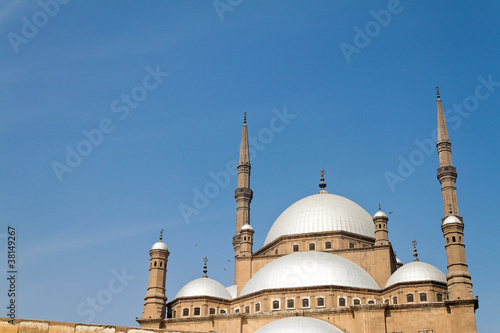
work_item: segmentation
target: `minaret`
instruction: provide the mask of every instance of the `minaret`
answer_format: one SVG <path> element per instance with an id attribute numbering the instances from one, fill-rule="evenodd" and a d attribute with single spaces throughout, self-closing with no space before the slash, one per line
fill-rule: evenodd
<path id="1" fill-rule="evenodd" d="M 440 167 L 437 171 L 437 178 L 441 184 L 442 190 L 443 205 L 444 211 L 444 216 L 447 217 L 451 215 L 459 216 L 456 189 L 455 183 L 457 176 L 456 168 L 452 166 L 451 147 L 451 143 L 448 136 L 448 133 L 441 100 L 440 97 L 438 87 L 436 87 L 437 97 L 437 143 L 436 145 L 438 153 Z"/>
<path id="2" fill-rule="evenodd" d="M 166 311 L 166 304 L 167 298 L 165 295 L 165 288 L 166 280 L 167 264 L 169 253 L 167 245 L 162 240 L 163 228 L 160 233 L 160 240 L 151 247 L 153 248 L 149 251 L 150 257 L 149 278 L 147 292 L 144 298 L 145 301 L 142 315 L 140 319 L 137 319 L 142 328 L 163 328 Z"/>
<path id="3" fill-rule="evenodd" d="M 375 227 L 375 239 L 376 237 L 375 244 L 376 246 L 387 245 L 389 245 L 387 224 L 389 219 L 388 218 L 388 217 L 385 213 L 381 211 L 381 206 L 379 203 L 379 208 L 378 212 L 374 215 L 373 220 Z"/>
<path id="4" fill-rule="evenodd" d="M 445 247 L 447 255 L 448 271 L 447 277 L 449 296 L 449 300 L 468 299 L 473 299 L 471 277 L 467 270 L 467 266 L 463 233 L 464 226 L 463 219 L 459 214 L 455 183 L 457 176 L 456 168 L 452 166 L 451 149 L 451 143 L 449 139 L 441 100 L 440 97 L 438 87 L 436 87 L 437 95 L 437 112 L 438 134 L 437 148 L 440 168 L 437 171 L 437 177 L 441 184 L 442 192 L 444 215 L 441 226 L 445 240 Z"/>
<path id="5" fill-rule="evenodd" d="M 249 152 L 248 133 L 246 122 L 246 113 L 245 111 L 242 132 L 239 161 L 237 166 L 238 174 L 238 186 L 234 194 L 237 203 L 236 226 L 236 233 L 233 239 L 233 246 L 235 253 L 235 263 L 234 282 L 237 287 L 237 295 L 252 276 L 251 267 L 252 261 L 253 229 L 250 225 L 250 204 L 254 194 L 250 188 L 250 172 L 251 168 Z"/>
<path id="6" fill-rule="evenodd" d="M 238 235 L 242 226 L 246 223 L 250 223 L 250 204 L 254 194 L 250 188 L 250 171 L 251 169 L 249 152 L 248 133 L 246 122 L 246 111 L 244 114 L 244 120 L 242 132 L 239 161 L 237 168 L 238 172 L 238 187 L 235 191 L 234 195 L 237 205 L 236 228 L 236 235 Z"/>

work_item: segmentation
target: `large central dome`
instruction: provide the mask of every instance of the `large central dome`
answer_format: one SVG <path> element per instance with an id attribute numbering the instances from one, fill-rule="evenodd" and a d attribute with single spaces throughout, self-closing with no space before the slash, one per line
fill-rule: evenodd
<path id="1" fill-rule="evenodd" d="M 312 195 L 302 199 L 294 203 L 282 213 L 274 223 L 269 232 L 264 243 L 266 245 L 283 235 L 291 235 L 307 233 L 333 231 L 346 231 L 373 238 L 375 237 L 375 230 L 373 221 L 370 215 L 362 208 L 352 201 L 341 196 L 327 193 L 323 191 L 323 193 Z"/>

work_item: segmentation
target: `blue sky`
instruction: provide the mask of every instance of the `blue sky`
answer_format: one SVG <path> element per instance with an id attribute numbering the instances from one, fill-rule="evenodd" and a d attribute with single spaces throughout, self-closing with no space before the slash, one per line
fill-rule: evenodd
<path id="1" fill-rule="evenodd" d="M 293 202 L 318 191 L 319 169 L 326 169 L 327 190 L 355 201 L 373 215 L 379 204 L 390 214 L 389 237 L 402 262 L 412 261 L 412 240 L 417 239 L 420 259 L 446 271 L 446 259 L 440 221 L 443 215 L 439 182 L 436 178 L 437 155 L 431 142 L 436 124 L 435 85 L 439 85 L 448 120 L 455 167 L 459 170 L 457 184 L 460 213 L 464 217 L 467 260 L 480 307 L 476 316 L 479 331 L 494 331 L 499 308 L 496 296 L 500 291 L 495 277 L 500 273 L 495 247 L 500 229 L 496 220 L 500 181 L 497 174 L 500 116 L 499 3 L 458 1 L 327 1 L 237 1 L 217 11 L 212 1 L 72 1 L 45 9 L 36 1 L 1 1 L 0 6 L 0 154 L 1 268 L 7 264 L 6 235 L 9 224 L 17 231 L 18 314 L 21 318 L 136 326 L 134 319 L 141 316 L 148 275 L 148 252 L 162 228 L 171 253 L 168 264 L 167 295 L 171 300 L 184 284 L 202 275 L 203 257 L 208 256 L 209 276 L 227 286 L 233 283 L 233 252 L 231 241 L 235 226 L 234 176 L 224 179 L 227 166 L 237 159 L 243 114 L 247 111 L 249 134 L 254 139 L 251 182 L 254 193 L 251 222 L 256 231 L 254 250 L 260 248 L 274 220 Z M 0 279 L 0 302 L 8 304 L 6 279 Z M 105 301 L 93 310 L 86 300 L 99 296 Z M 198 192 L 210 191 L 206 200 L 193 202 Z M 183 216 L 180 207 L 191 207 L 192 215 Z M 109 288 L 118 280 L 120 288 Z"/>

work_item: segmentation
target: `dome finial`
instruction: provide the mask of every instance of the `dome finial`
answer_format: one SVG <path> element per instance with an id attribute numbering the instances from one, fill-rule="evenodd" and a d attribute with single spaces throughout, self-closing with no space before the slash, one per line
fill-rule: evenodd
<path id="1" fill-rule="evenodd" d="M 159 239 L 161 243 L 162 240 L 162 235 L 164 230 L 162 228 L 160 232 L 160 236 Z"/>
<path id="2" fill-rule="evenodd" d="M 244 123 L 245 125 L 247 121 L 246 118 L 247 114 L 248 113 L 244 112 Z"/>
<path id="3" fill-rule="evenodd" d="M 205 256 L 203 260 L 204 262 L 203 273 L 204 273 L 202 277 L 204 278 L 208 278 L 207 271 L 207 264 L 208 258 L 206 257 Z"/>
<path id="4" fill-rule="evenodd" d="M 327 185 L 324 178 L 325 170 L 321 169 L 320 172 L 321 177 L 319 187 L 322 189 L 317 193 L 327 193 L 327 190 L 326 192 L 325 188 Z"/>
<path id="5" fill-rule="evenodd" d="M 439 88 L 440 87 L 436 86 L 437 99 L 440 100 Z"/>
<path id="6" fill-rule="evenodd" d="M 416 247 L 417 243 L 416 240 L 413 240 L 412 242 L 413 248 L 413 252 L 414 260 L 412 261 L 417 262 L 419 261 L 418 256 L 417 250 Z"/>
<path id="7" fill-rule="evenodd" d="M 381 204 L 378 204 L 379 208 L 379 211 L 381 211 Z"/>

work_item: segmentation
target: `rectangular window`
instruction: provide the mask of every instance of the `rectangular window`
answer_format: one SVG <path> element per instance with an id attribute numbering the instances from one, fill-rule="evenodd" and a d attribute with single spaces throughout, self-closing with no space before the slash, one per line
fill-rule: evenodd
<path id="1" fill-rule="evenodd" d="M 294 308 L 294 301 L 293 299 L 289 299 L 288 301 L 287 299 L 287 308 Z"/>
<path id="2" fill-rule="evenodd" d="M 324 298 L 321 297 L 317 299 L 317 305 L 318 307 L 322 307 L 325 306 L 324 302 Z"/>
<path id="3" fill-rule="evenodd" d="M 276 300 L 272 302 L 272 306 L 273 310 L 277 310 L 280 309 L 280 302 Z"/>
<path id="4" fill-rule="evenodd" d="M 331 249 L 331 242 L 326 242 L 325 245 L 326 250 L 327 249 Z"/>

